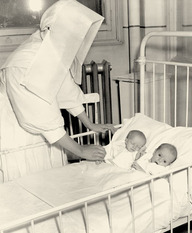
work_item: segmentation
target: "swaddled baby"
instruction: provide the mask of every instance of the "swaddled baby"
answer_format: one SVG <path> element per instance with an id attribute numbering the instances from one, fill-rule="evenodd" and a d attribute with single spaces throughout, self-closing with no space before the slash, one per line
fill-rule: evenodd
<path id="1" fill-rule="evenodd" d="M 152 154 L 148 153 L 142 157 L 137 161 L 134 161 L 132 167 L 137 170 L 142 171 L 151 175 L 154 175 L 164 171 L 168 168 L 169 168 L 169 165 L 173 163 L 177 158 L 177 150 L 175 146 L 171 144 L 167 143 L 163 143 L 157 147 Z"/>
<path id="2" fill-rule="evenodd" d="M 112 142 L 110 146 L 108 151 L 108 147 L 106 147 L 106 151 L 105 162 L 117 165 L 119 167 L 126 169 L 131 169 L 131 167 L 134 161 L 139 159 L 145 152 L 146 137 L 145 137 L 144 133 L 138 130 L 131 130 L 126 137 L 125 140 L 121 140 Z"/>

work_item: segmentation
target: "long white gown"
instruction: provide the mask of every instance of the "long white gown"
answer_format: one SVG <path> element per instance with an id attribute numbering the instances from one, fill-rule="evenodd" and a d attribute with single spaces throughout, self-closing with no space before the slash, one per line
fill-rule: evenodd
<path id="1" fill-rule="evenodd" d="M 81 113 L 84 109 L 82 105 L 84 99 L 84 95 L 78 85 L 81 81 L 81 67 L 100 26 L 103 20 L 103 17 L 74 0 L 66 0 L 64 1 L 58 1 L 49 8 L 43 15 L 40 24 L 41 31 L 49 28 L 43 40 L 39 29 L 27 39 L 19 48 L 14 51 L 1 68 L 0 75 L 0 171 L 1 181 L 9 181 L 26 174 L 67 164 L 67 159 L 65 154 L 62 149 L 54 147 L 54 143 L 65 135 L 64 122 L 59 107 L 59 101 L 62 101 L 62 105 L 71 113 L 75 116 Z"/>

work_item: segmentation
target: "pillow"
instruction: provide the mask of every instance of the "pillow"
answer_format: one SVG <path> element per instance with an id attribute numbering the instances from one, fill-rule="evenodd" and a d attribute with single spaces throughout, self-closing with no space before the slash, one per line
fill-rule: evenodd
<path id="1" fill-rule="evenodd" d="M 173 127 L 165 123 L 160 122 L 155 120 L 140 113 L 137 113 L 133 118 L 129 119 L 125 119 L 121 128 L 115 132 L 113 139 L 112 137 L 112 142 L 118 140 L 123 140 L 127 135 L 129 131 L 134 129 L 141 130 L 145 135 L 147 139 L 146 148 L 147 146 L 146 152 L 152 153 L 160 144 L 165 143 L 171 143 L 177 148 L 178 156 L 176 161 L 170 165 L 170 169 L 178 167 L 183 165 L 192 164 L 192 127 L 185 128 L 187 127 Z M 173 175 L 173 187 L 175 196 L 174 199 L 177 203 L 180 209 L 180 216 L 186 216 L 187 210 L 188 212 L 189 205 L 187 201 L 187 171 L 181 171 Z"/>
<path id="2" fill-rule="evenodd" d="M 174 145 L 177 149 L 178 153 L 178 159 L 169 167 L 175 167 L 180 166 L 184 164 L 192 164 L 192 128 L 188 127 L 189 128 L 183 127 L 173 127 L 165 123 L 160 122 L 153 119 L 141 113 L 137 113 L 135 116 L 129 119 L 123 119 L 123 123 L 121 128 L 117 130 L 112 139 L 112 142 L 125 139 L 129 131 L 136 129 L 142 131 L 145 135 L 147 139 L 146 148 L 147 146 L 147 152 L 152 153 L 160 144 L 165 143 L 170 143 Z"/>
<path id="3" fill-rule="evenodd" d="M 133 130 L 137 130 L 135 129 L 142 131 L 145 135 L 147 139 L 147 145 L 154 137 L 154 136 L 158 135 L 168 129 L 173 128 L 167 124 L 160 122 L 157 121 L 140 113 L 137 113 L 133 118 L 129 119 L 124 119 L 123 122 L 122 127 L 118 130 L 116 132 L 113 137 L 112 141 L 120 140 L 125 139 L 129 131 Z"/>

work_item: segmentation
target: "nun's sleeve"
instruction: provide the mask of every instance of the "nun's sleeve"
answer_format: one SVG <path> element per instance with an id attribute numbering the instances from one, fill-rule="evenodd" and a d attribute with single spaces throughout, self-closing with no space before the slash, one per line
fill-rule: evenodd
<path id="1" fill-rule="evenodd" d="M 71 114 L 76 117 L 77 116 L 83 112 L 84 111 L 84 107 L 82 105 L 80 106 L 75 108 L 69 109 L 66 110 Z"/>
<path id="2" fill-rule="evenodd" d="M 68 72 L 68 74 L 65 78 L 59 91 L 57 95 L 57 100 L 60 107 L 61 108 L 65 109 L 74 116 L 76 116 L 83 112 L 84 111 L 83 102 L 85 101 L 85 97 L 79 85 L 75 83 L 75 82 L 70 72 Z"/>

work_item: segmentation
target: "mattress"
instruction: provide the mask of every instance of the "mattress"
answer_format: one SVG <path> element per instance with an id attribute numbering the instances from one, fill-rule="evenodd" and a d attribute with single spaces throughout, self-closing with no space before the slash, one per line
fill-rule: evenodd
<path id="1" fill-rule="evenodd" d="M 12 220 L 16 220 L 46 210 L 86 197 L 90 195 L 94 195 L 99 192 L 114 188 L 121 185 L 141 179 L 145 176 L 142 172 L 128 172 L 115 166 L 104 163 L 97 165 L 93 162 L 84 162 L 68 165 L 62 168 L 57 168 L 44 171 L 17 179 L 13 182 L 6 183 L 1 185 L 2 192 L 0 205 L 1 209 L 0 218 L 0 226 Z M 151 195 L 148 184 L 143 184 L 134 189 L 134 216 L 135 228 L 137 233 L 147 233 L 152 231 L 152 226 Z M 113 194 L 111 198 L 112 211 L 111 216 L 114 233 L 133 232 L 132 216 L 133 210 L 130 203 L 131 197 L 130 192 L 126 191 L 119 194 Z M 170 217 L 170 199 L 168 182 L 164 179 L 160 179 L 154 182 L 155 200 L 155 221 L 156 231 L 168 225 Z M 88 205 L 89 232 L 93 233 L 110 232 L 108 200 L 105 197 L 102 201 L 95 200 Z M 62 220 L 63 224 L 64 232 L 69 233 L 85 233 L 86 229 L 85 218 L 86 214 L 83 205 L 79 208 L 74 208 L 71 210 L 64 211 Z M 37 233 L 42 232 L 42 226 L 45 233 L 55 233 L 60 232 L 58 226 L 58 216 L 53 216 L 38 222 L 35 228 Z M 26 233 L 31 232 L 29 227 L 21 227 L 9 232 Z M 176 209 L 178 209 L 178 203 L 174 203 Z"/>

